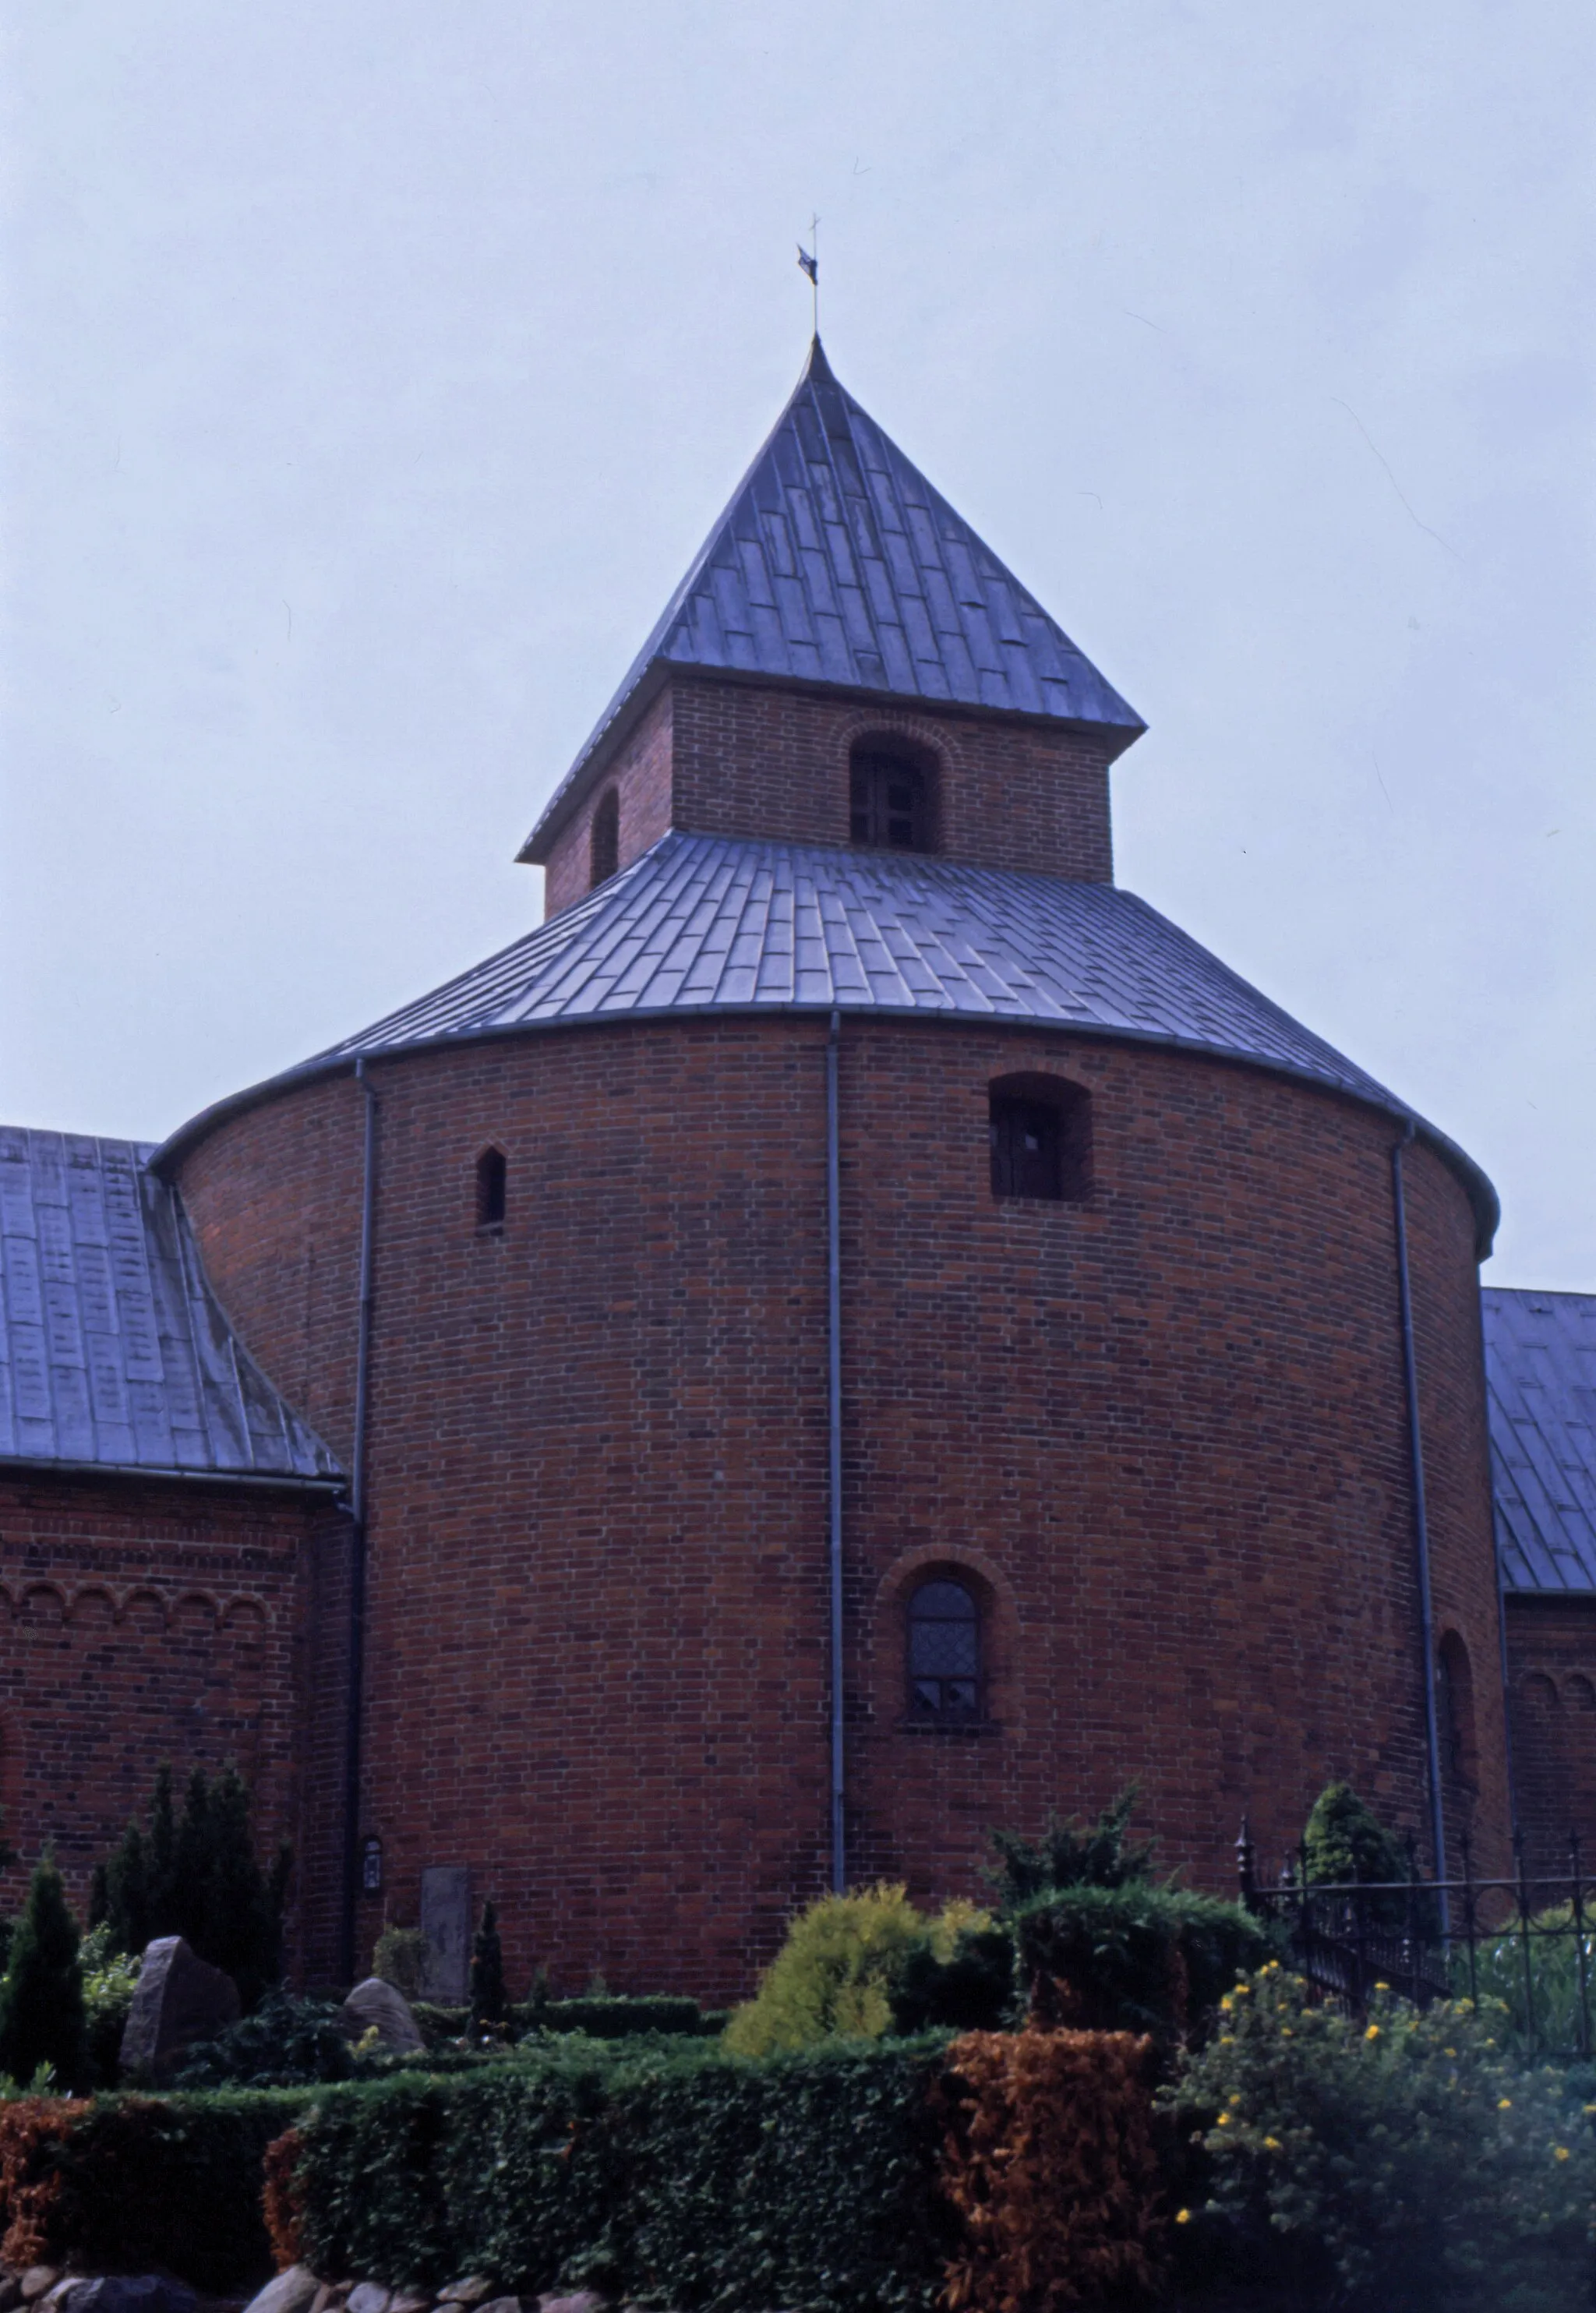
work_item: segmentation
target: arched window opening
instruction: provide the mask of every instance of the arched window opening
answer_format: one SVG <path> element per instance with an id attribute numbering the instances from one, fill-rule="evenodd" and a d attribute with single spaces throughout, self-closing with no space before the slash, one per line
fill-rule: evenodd
<path id="1" fill-rule="evenodd" d="M 929 760 L 921 760 L 916 752 L 890 742 L 867 739 L 855 746 L 850 756 L 850 833 L 855 845 L 929 853 L 934 846 L 934 782 Z"/>
<path id="2" fill-rule="evenodd" d="M 488 1148 L 478 1157 L 476 1172 L 476 1192 L 477 1227 L 480 1231 L 499 1233 L 504 1227 L 506 1209 L 507 1162 L 504 1153 L 495 1148 Z"/>
<path id="3" fill-rule="evenodd" d="M 994 1198 L 1069 1201 L 1084 1200 L 1092 1190 L 1091 1095 L 1068 1080 L 1035 1074 L 997 1078 L 989 1086 L 990 1186 Z"/>
<path id="4" fill-rule="evenodd" d="M 1466 1644 L 1457 1631 L 1448 1631 L 1442 1640 L 1438 1659 L 1438 1701 L 1443 1771 L 1454 1785 L 1471 1791 L 1478 1786 L 1478 1765 L 1472 1672 Z"/>
<path id="5" fill-rule="evenodd" d="M 943 1576 L 920 1583 L 909 1598 L 908 1611 L 908 1678 L 909 1715 L 916 1719 L 960 1724 L 980 1718 L 982 1699 L 981 1627 L 976 1597 L 962 1583 Z"/>
<path id="6" fill-rule="evenodd" d="M 619 807 L 618 791 L 612 787 L 604 794 L 594 809 L 590 829 L 590 888 L 595 887 L 615 875 L 618 868 Z"/>

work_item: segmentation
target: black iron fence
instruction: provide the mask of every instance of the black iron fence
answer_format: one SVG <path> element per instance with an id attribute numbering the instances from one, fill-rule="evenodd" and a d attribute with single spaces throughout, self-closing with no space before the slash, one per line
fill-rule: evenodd
<path id="1" fill-rule="evenodd" d="M 1286 1927 L 1295 1968 L 1321 1996 L 1362 2010 L 1377 1989 L 1388 1989 L 1423 2006 L 1443 1998 L 1496 1999 L 1505 2003 L 1512 2032 L 1528 2052 L 1588 2060 L 1592 2056 L 1592 1979 L 1596 1977 L 1596 1888 L 1584 1872 L 1579 1837 L 1570 1834 L 1565 1869 L 1528 1869 L 1521 1842 L 1514 1840 L 1514 1872 L 1506 1878 L 1476 1877 L 1469 1837 L 1460 1839 L 1460 1876 L 1437 1880 L 1421 1876 L 1410 1842 L 1408 1877 L 1399 1882 L 1332 1884 L 1312 1878 L 1305 1847 L 1288 1856 L 1272 1885 L 1261 1881 L 1255 1850 L 1244 1822 L 1236 1847 L 1241 1898 L 1248 1908 Z"/>

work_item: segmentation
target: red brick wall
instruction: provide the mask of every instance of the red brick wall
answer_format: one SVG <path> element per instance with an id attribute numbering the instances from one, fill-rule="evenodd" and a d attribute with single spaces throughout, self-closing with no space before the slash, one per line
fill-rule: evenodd
<path id="1" fill-rule="evenodd" d="M 1451 1631 L 1465 1647 L 1474 1722 L 1474 1757 L 1460 1778 L 1451 1772 L 1451 1747 L 1443 1727 L 1443 1798 L 1451 1866 L 1461 1868 L 1458 1835 L 1465 1827 L 1471 1832 L 1476 1869 L 1506 1871 L 1510 1866 L 1505 1705 L 1502 1689 L 1500 1615 L 1493 1529 L 1484 1360 L 1473 1217 L 1450 1170 L 1433 1151 L 1410 1144 L 1403 1157 L 1430 1541 L 1434 1617 L 1438 1652 Z"/>
<path id="2" fill-rule="evenodd" d="M 667 828 L 834 846 L 849 841 L 849 753 L 855 743 L 872 734 L 908 736 L 937 759 L 938 851 L 967 864 L 1046 872 L 1078 880 L 1112 880 L 1108 750 L 1101 738 L 1019 720 L 899 706 L 877 707 L 825 691 L 676 675 L 605 772 L 592 781 L 548 855 L 546 908 L 550 916 L 588 891 L 592 812 L 612 786 L 620 798 L 621 865 L 640 855 Z"/>
<path id="3" fill-rule="evenodd" d="M 338 1666 L 322 1661 L 329 1632 L 311 1609 L 341 1562 L 344 1535 L 334 1513 L 279 1493 L 109 1478 L 96 1482 L 13 1473 L 0 1479 L 0 1789 L 10 1840 L 24 1859 L 0 1881 L 0 1904 L 13 1908 L 41 1845 L 52 1841 L 75 1902 L 83 1904 L 92 1870 L 147 1801 L 158 1763 L 169 1759 L 179 1777 L 234 1760 L 254 1790 L 263 1856 L 287 1836 L 297 1850 L 302 1903 L 291 1927 L 295 1958 L 329 1974 L 325 1892 L 340 1817 L 338 1788 L 340 1728 L 322 1726 L 326 1700 L 338 1693 Z"/>
<path id="4" fill-rule="evenodd" d="M 1035 1030 L 846 1019 L 841 1072 L 851 1851 L 855 1875 L 901 1874 L 917 1894 L 974 1888 L 987 1830 L 1097 1803 L 1135 1773 L 1168 1859 L 1223 1886 L 1243 1808 L 1269 1865 L 1326 1780 L 1345 1774 L 1401 1825 L 1424 1826 L 1422 1687 L 1390 1185 L 1390 1121 L 1332 1095 L 1216 1061 Z M 503 1907 L 513 1991 L 543 1962 L 560 1985 L 675 1986 L 717 1997 L 745 1990 L 791 1908 L 821 1886 L 826 1810 L 824 1023 L 792 1017 L 610 1024 L 382 1060 L 371 1473 L 372 1624 L 364 1829 L 384 1838 L 392 1913 L 413 1916 L 422 1867 L 462 1862 Z M 359 1095 L 346 1082 L 306 1087 L 225 1124 L 184 1162 L 181 1180 L 216 1285 L 252 1349 L 334 1438 L 351 1387 Z M 1439 1604 L 1464 1630 L 1487 1699 L 1489 1551 L 1481 1394 L 1469 1376 L 1472 1243 L 1462 1188 L 1422 1154 L 1408 1160 Z M 901 1596 L 915 1568 L 966 1566 L 991 1605 L 992 1728 L 965 1734 L 904 1728 Z M 1025 1068 L 1058 1070 L 1093 1092 L 1097 1189 L 1081 1206 L 995 1203 L 987 1182 L 987 1083 Z M 474 1162 L 489 1140 L 510 1159 L 504 1235 L 473 1227 Z M 1499 1733 L 1482 1712 L 1486 1812 L 1502 1790 Z"/>
<path id="5" fill-rule="evenodd" d="M 1570 1831 L 1580 1836 L 1587 1870 L 1596 1864 L 1596 1600 L 1567 1596 L 1508 1596 L 1506 1613 L 1514 1770 L 1520 1818 L 1530 1869 L 1566 1870 Z"/>
<path id="6" fill-rule="evenodd" d="M 604 796 L 614 789 L 618 800 L 618 866 L 623 868 L 652 847 L 671 826 L 672 693 L 669 687 L 650 705 L 601 776 L 591 783 L 549 857 L 546 869 L 545 913 L 551 916 L 580 898 L 591 888 L 591 846 L 593 813 Z"/>

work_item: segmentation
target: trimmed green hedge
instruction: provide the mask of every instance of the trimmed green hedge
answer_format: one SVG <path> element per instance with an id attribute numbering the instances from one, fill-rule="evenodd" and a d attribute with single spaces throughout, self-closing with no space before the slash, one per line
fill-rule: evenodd
<path id="1" fill-rule="evenodd" d="M 645 2033 L 699 2036 L 717 2036 L 727 2020 L 727 2011 L 705 2011 L 691 1998 L 663 1995 L 646 1997 L 598 1994 L 585 1997 L 513 2004 L 511 2012 L 511 2029 L 517 2037 L 540 2029 L 555 2033 L 583 2032 L 594 2039 L 613 2040 Z M 469 2009 L 417 2001 L 411 2005 L 419 2027 L 429 2040 L 457 2037 L 467 2033 Z"/>
<path id="2" fill-rule="evenodd" d="M 222 2291 L 267 2278 L 272 2265 L 261 2208 L 262 2161 L 266 2146 L 292 2125 L 305 2106 L 303 2091 L 224 2091 L 162 2098 L 128 2095 L 70 2104 L 51 2098 L 0 2104 L 0 2237 L 14 2225 L 33 2227 L 30 2241 L 6 2247 L 93 2272 L 171 2271 L 202 2290 Z"/>
<path id="3" fill-rule="evenodd" d="M 1202 2029 L 1240 1976 L 1259 1967 L 1284 1950 L 1283 1934 L 1238 1905 L 1184 1890 L 1135 1884 L 1109 1888 L 1085 1885 L 1047 1892 L 1021 1905 L 1012 1917 L 1020 1982 L 1028 1988 L 1036 2018 L 1078 2028 L 1150 2033 L 1165 2045 Z"/>
<path id="4" fill-rule="evenodd" d="M 314 2270 L 428 2285 L 475 2270 L 522 2294 L 580 2284 L 697 2309 L 798 2305 L 825 2313 L 928 2308 L 934 2300 L 956 2223 L 935 2184 L 940 2129 L 930 2092 L 943 2068 L 943 2039 L 832 2046 L 785 2059 L 747 2062 L 712 2050 L 627 2054 L 558 2044 L 516 2062 L 445 2080 L 412 2075 L 318 2098 L 305 2123 L 298 2171 L 302 2254 Z"/>

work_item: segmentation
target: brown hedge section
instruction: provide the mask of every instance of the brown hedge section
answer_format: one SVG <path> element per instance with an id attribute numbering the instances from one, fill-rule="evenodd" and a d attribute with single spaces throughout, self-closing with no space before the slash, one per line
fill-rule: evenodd
<path id="1" fill-rule="evenodd" d="M 269 2274 L 273 2262 L 262 2211 L 261 2187 L 266 2150 L 306 2103 L 303 2090 L 218 2093 L 171 2098 L 129 2096 L 85 2100 L 35 2097 L 0 2103 L 0 2260 L 13 2265 L 68 2260 L 89 2271 L 133 2272 L 163 2267 L 204 2290 L 225 2291 Z"/>

